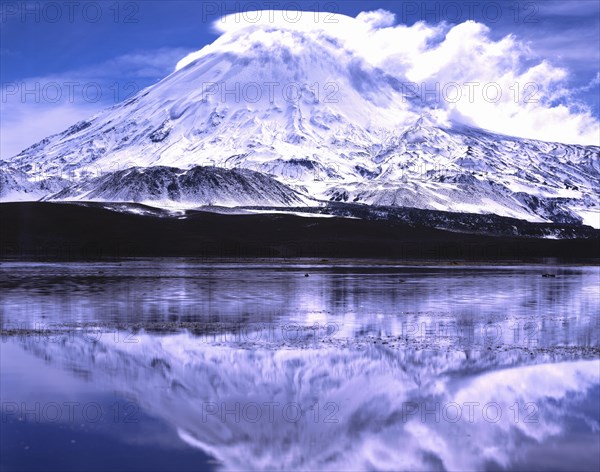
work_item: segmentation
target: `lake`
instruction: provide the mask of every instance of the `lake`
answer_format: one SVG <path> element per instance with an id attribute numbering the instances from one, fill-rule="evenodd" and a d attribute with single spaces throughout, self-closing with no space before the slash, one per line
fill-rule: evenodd
<path id="1" fill-rule="evenodd" d="M 418 470 L 598 470 L 600 466 L 600 268 L 592 266 L 540 265 L 398 265 L 372 260 L 219 261 L 179 259 L 128 259 L 100 263 L 4 262 L 0 265 L 0 346 L 1 448 L 0 470 Z"/>

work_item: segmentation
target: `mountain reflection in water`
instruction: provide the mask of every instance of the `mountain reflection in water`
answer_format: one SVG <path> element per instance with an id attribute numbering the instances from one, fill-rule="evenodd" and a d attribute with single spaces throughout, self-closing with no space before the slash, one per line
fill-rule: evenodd
<path id="1" fill-rule="evenodd" d="M 113 392 L 139 406 L 140 410 L 175 432 L 180 441 L 215 458 L 209 467 L 227 470 L 488 470 L 599 469 L 600 363 L 598 349 L 600 301 L 597 292 L 598 268 L 560 268 L 558 278 L 545 281 L 536 267 L 486 268 L 337 268 L 299 266 L 239 268 L 173 267 L 166 263 L 159 274 L 145 267 L 104 268 L 86 266 L 68 267 L 13 267 L 16 278 L 2 280 L 4 294 L 0 305 L 3 331 L 2 402 L 41 401 L 52 396 L 44 389 L 55 378 L 65 378 L 63 397 L 75 402 L 92 392 Z M 31 358 L 45 361 L 44 372 L 29 372 Z M 79 280 L 101 270 L 94 280 Z M 114 424 L 108 434 L 116 435 L 120 425 Z"/>

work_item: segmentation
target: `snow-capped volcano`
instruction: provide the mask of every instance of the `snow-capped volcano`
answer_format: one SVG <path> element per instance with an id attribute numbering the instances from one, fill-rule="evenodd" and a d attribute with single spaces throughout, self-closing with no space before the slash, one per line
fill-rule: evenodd
<path id="1" fill-rule="evenodd" d="M 399 131 L 417 120 L 419 115 L 409 103 L 400 81 L 351 57 L 351 53 L 342 49 L 334 42 L 317 42 L 301 32 L 275 30 L 268 32 L 249 28 L 242 34 L 230 35 L 197 59 L 136 96 L 25 151 L 15 158 L 20 165 L 34 162 L 44 169 L 58 166 L 64 170 L 93 171 L 92 164 L 104 171 L 133 166 L 167 165 L 185 168 L 195 165 L 217 164 L 231 168 L 243 161 L 244 166 L 284 175 L 283 169 L 276 170 L 295 159 L 310 160 L 326 169 L 329 163 L 343 166 L 340 171 L 353 169 L 351 163 L 340 159 L 340 152 L 357 153 L 382 142 L 391 129 Z M 237 44 L 235 52 L 229 48 L 230 42 Z"/>
<path id="2" fill-rule="evenodd" d="M 165 167 L 187 170 L 200 166 L 245 169 L 273 176 L 292 193 L 299 192 L 313 199 L 402 206 L 473 213 L 490 213 L 536 221 L 584 222 L 600 227 L 600 148 L 596 146 L 565 145 L 503 136 L 450 122 L 406 86 L 403 80 L 357 57 L 336 34 L 297 27 L 248 25 L 228 32 L 180 64 L 179 68 L 166 78 L 129 99 L 36 144 L 6 162 L 7 172 L 25 172 L 30 179 L 60 176 L 75 180 L 73 187 L 53 198 L 98 198 L 121 201 L 135 193 L 136 201 L 162 201 L 170 193 L 163 188 L 143 194 L 122 189 L 122 185 L 140 186 L 134 178 L 144 172 L 131 172 L 128 179 L 99 179 L 103 174 L 121 172 L 130 168 Z M 197 201 L 186 200 L 185 205 L 205 204 L 207 199 L 217 204 L 236 205 L 229 193 L 225 202 L 216 194 Z M 104 181 L 102 191 L 94 192 L 90 186 Z M 20 191 L 17 185 L 2 194 L 14 195 Z M 241 195 L 238 204 L 248 204 L 249 195 Z M 28 194 L 41 196 L 39 190 Z M 105 182 L 115 182 L 112 189 Z"/>

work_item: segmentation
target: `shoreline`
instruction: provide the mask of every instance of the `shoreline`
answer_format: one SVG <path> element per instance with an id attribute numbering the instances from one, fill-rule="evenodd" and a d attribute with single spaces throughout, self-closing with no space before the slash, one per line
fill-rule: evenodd
<path id="1" fill-rule="evenodd" d="M 17 260 L 117 260 L 135 258 L 187 258 L 194 260 L 284 261 L 303 259 L 318 261 L 373 260 L 420 265 L 444 261 L 451 265 L 494 263 L 533 263 L 545 261 L 561 261 L 572 263 L 590 262 L 595 266 L 600 260 L 600 231 L 582 226 L 523 223 L 518 229 L 518 220 L 501 221 L 504 234 L 490 235 L 471 222 L 469 232 L 459 231 L 458 227 L 474 215 L 461 215 L 445 229 L 421 215 L 416 220 L 380 219 L 302 217 L 291 214 L 271 214 L 231 215 L 197 211 L 181 217 L 163 217 L 115 211 L 96 205 L 80 205 L 65 203 L 25 202 L 0 204 L 0 261 Z M 542 230 L 563 233 L 565 238 L 535 237 Z"/>

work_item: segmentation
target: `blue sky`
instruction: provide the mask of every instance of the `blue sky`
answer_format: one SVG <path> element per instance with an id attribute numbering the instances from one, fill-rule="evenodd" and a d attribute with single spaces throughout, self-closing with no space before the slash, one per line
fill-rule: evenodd
<path id="1" fill-rule="evenodd" d="M 3 117 L 1 158 L 3 158 L 51 132 L 57 132 L 69 124 L 125 98 L 140 89 L 154 83 L 172 71 L 177 61 L 187 54 L 215 40 L 218 36 L 211 24 L 224 14 L 270 8 L 330 11 L 355 16 L 362 11 L 384 9 L 396 14 L 396 23 L 412 24 L 421 20 L 433 25 L 442 22 L 457 24 L 471 19 L 488 25 L 491 38 L 498 39 L 512 33 L 529 46 L 535 58 L 549 60 L 553 65 L 567 69 L 570 96 L 560 98 L 588 106 L 596 117 L 600 114 L 600 85 L 598 79 L 600 68 L 600 4 L 599 0 L 565 1 L 436 2 L 428 1 L 287 1 L 243 2 L 158 1 L 42 2 L 2 1 L 0 12 L 0 49 Z M 66 106 L 59 113 L 55 103 L 49 103 L 58 92 L 50 86 L 37 90 L 49 84 L 59 84 L 61 95 L 57 102 Z M 20 123 L 31 123 L 31 129 L 16 137 L 14 129 Z M 82 88 L 89 83 L 97 84 L 83 92 Z M 20 96 L 19 108 L 14 103 L 14 96 Z M 32 90 L 23 97 L 21 88 Z M 48 113 L 46 120 L 42 120 L 42 113 Z"/>

